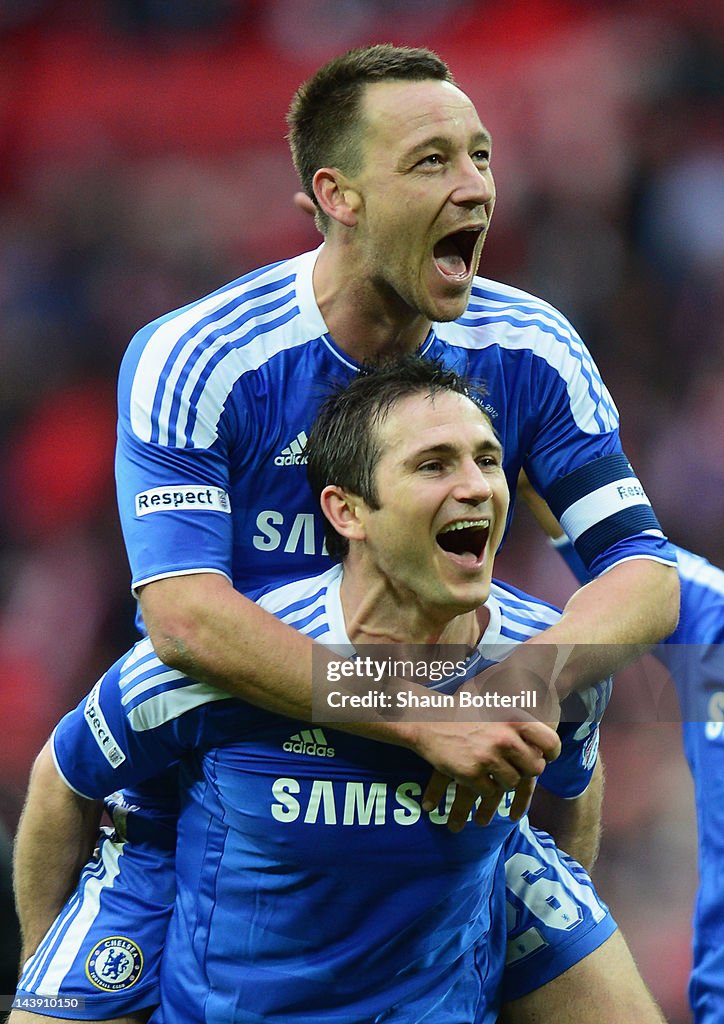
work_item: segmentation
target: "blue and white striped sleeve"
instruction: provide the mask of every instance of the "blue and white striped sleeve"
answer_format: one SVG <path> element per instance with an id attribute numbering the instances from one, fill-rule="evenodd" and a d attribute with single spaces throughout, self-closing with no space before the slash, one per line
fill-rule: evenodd
<path id="1" fill-rule="evenodd" d="M 618 412 L 594 361 L 579 335 L 565 317 L 547 304 L 538 304 L 539 331 L 535 345 L 536 367 L 533 384 L 540 411 L 539 425 L 526 459 L 526 470 L 537 489 L 543 494 L 593 577 L 620 562 L 640 556 L 675 566 L 676 556 L 664 535 L 644 489 L 621 446 Z"/>
<path id="2" fill-rule="evenodd" d="M 207 724 L 202 712 L 211 704 L 222 700 L 239 707 L 227 695 L 165 666 L 155 655 L 148 640 L 143 640 L 118 661 L 98 680 L 88 695 L 59 722 L 52 736 L 52 748 L 57 770 L 71 789 L 90 799 L 101 798 L 114 790 L 133 785 L 152 777 L 176 762 L 191 748 L 198 745 L 211 745 L 224 737 L 203 734 Z M 230 715 L 229 730 L 240 728 Z"/>

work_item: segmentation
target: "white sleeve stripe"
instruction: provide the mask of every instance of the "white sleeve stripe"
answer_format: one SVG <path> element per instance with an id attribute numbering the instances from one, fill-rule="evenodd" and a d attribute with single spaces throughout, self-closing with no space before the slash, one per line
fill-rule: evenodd
<path id="1" fill-rule="evenodd" d="M 147 691 L 168 683 L 179 682 L 183 683 L 188 677 L 177 670 L 167 668 L 163 663 L 159 663 L 158 668 L 152 675 L 146 676 L 137 683 L 129 690 L 123 694 L 121 701 L 122 705 L 125 706 L 132 702 L 135 698 Z"/>
<path id="2" fill-rule="evenodd" d="M 565 531 L 574 543 L 585 532 L 605 519 L 627 508 L 642 505 L 651 505 L 642 486 L 636 478 L 628 477 L 607 484 L 586 495 L 575 502 L 562 514 L 560 521 Z"/>
<path id="3" fill-rule="evenodd" d="M 189 711 L 209 703 L 231 699 L 228 694 L 202 683 L 196 683 L 179 690 L 170 691 L 155 695 L 132 709 L 127 716 L 130 724 L 136 733 L 154 729 L 179 717 Z"/>

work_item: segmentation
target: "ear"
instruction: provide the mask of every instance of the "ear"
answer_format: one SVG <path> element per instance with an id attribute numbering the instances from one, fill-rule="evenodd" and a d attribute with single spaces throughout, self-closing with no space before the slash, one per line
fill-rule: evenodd
<path id="1" fill-rule="evenodd" d="M 320 168 L 315 174 L 313 180 L 313 187 L 320 209 L 330 218 L 348 227 L 354 227 L 357 222 L 357 214 L 361 206 L 361 196 L 352 186 L 344 175 L 337 168 Z"/>
<path id="2" fill-rule="evenodd" d="M 366 532 L 363 525 L 361 513 L 366 504 L 361 498 L 346 491 L 342 488 L 335 485 L 329 485 L 323 489 L 320 498 L 320 502 L 323 513 L 334 528 L 336 532 L 350 541 L 362 541 L 366 539 Z"/>

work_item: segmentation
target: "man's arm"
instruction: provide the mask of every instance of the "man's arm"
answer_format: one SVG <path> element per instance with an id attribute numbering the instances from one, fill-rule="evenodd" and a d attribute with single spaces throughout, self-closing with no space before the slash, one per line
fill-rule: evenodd
<path id="1" fill-rule="evenodd" d="M 529 814 L 533 826 L 543 829 L 552 835 L 558 846 L 581 864 L 590 873 L 596 861 L 600 849 L 602 805 L 604 786 L 604 774 L 602 761 L 599 756 L 589 786 L 578 798 L 564 799 L 550 792 L 541 785 L 536 788 Z"/>
<path id="2" fill-rule="evenodd" d="M 556 680 L 556 690 L 559 698 L 618 671 L 648 651 L 655 643 L 669 635 L 677 627 L 679 603 L 679 580 L 676 568 L 644 558 L 636 558 L 618 564 L 574 593 L 564 607 L 561 619 L 542 634 L 529 640 L 524 646 L 547 648 L 540 663 L 544 666 L 555 660 L 553 644 L 559 650 L 571 647 L 568 657 Z"/>
<path id="3" fill-rule="evenodd" d="M 670 635 L 676 627 L 679 611 L 679 579 L 676 567 L 643 558 L 634 558 L 614 566 L 603 575 L 589 582 L 574 593 L 564 607 L 561 620 L 544 633 L 532 639 L 527 645 L 571 645 L 570 655 L 556 681 L 557 694 L 562 698 L 572 689 L 578 689 L 621 669 L 647 651 L 657 642 Z M 564 538 L 565 533 L 546 502 L 533 488 L 525 473 L 520 472 L 517 489 L 546 535 L 554 541 Z M 554 659 L 552 647 L 548 653 L 540 652 L 542 666 Z M 581 571 L 586 570 L 578 558 Z"/>
<path id="4" fill-rule="evenodd" d="M 14 891 L 22 938 L 21 962 L 25 961 L 34 951 L 77 883 L 79 871 L 94 849 L 103 806 L 102 801 L 87 799 L 72 791 L 60 777 L 56 769 L 48 742 L 42 749 L 33 766 L 26 800 L 19 824 L 14 847 Z"/>
<path id="5" fill-rule="evenodd" d="M 340 661 L 339 657 L 285 624 L 237 592 L 223 576 L 208 573 L 165 578 L 143 586 L 140 591 L 141 610 L 148 632 L 159 658 L 169 666 L 276 713 L 309 721 L 313 716 L 313 686 L 325 687 L 325 664 Z M 366 722 L 334 722 L 334 727 L 412 749 L 447 777 L 465 785 L 491 803 L 506 789 L 520 788 L 513 816 L 523 814 L 532 792 L 534 780 L 561 748 L 555 732 L 539 722 L 479 722 L 389 720 L 383 713 L 365 710 Z M 388 689 L 418 690 L 422 696 L 428 691 L 417 684 L 389 679 Z M 423 801 L 426 810 L 436 806 L 441 793 Z M 452 815 L 453 827 L 464 824 Z"/>

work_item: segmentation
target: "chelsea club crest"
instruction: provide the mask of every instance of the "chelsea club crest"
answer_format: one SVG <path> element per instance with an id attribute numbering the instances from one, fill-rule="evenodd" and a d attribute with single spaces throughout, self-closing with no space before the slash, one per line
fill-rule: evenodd
<path id="1" fill-rule="evenodd" d="M 86 962 L 86 973 L 91 982 L 98 988 L 108 992 L 126 989 L 134 985 L 140 976 L 143 968 L 143 956 L 138 945 L 130 939 L 120 936 L 111 936 L 97 943 L 93 948 Z"/>

